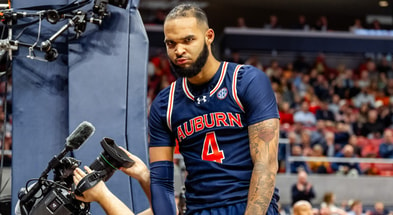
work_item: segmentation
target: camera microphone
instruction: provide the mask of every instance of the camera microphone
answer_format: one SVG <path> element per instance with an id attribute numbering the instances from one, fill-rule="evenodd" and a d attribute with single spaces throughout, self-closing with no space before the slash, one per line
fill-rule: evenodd
<path id="1" fill-rule="evenodd" d="M 84 121 L 66 138 L 66 142 L 65 145 L 67 149 L 73 150 L 77 149 L 94 133 L 95 129 L 95 128 L 90 122 Z"/>
<path id="2" fill-rule="evenodd" d="M 95 130 L 94 126 L 90 123 L 86 121 L 83 121 L 83 122 L 79 124 L 77 128 L 66 138 L 65 147 L 61 153 L 53 158 L 49 163 L 47 169 L 42 173 L 41 177 L 46 177 L 50 170 L 57 167 L 60 163 L 60 160 L 69 152 L 79 148 L 94 132 Z"/>

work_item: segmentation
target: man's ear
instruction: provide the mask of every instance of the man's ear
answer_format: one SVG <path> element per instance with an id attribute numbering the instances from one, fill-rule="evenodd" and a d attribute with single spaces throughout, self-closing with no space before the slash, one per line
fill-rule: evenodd
<path id="1" fill-rule="evenodd" d="M 210 45 L 211 44 L 212 44 L 214 40 L 215 34 L 213 29 L 210 28 L 206 31 L 205 36 L 206 44 Z"/>

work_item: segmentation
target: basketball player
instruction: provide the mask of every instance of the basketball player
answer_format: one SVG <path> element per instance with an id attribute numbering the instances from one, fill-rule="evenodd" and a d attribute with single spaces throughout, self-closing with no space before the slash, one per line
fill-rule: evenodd
<path id="1" fill-rule="evenodd" d="M 149 117 L 151 190 L 151 201 L 154 214 L 176 214 L 173 183 L 173 158 L 174 148 L 177 141 L 188 172 L 185 183 L 187 214 L 199 215 L 216 214 L 235 215 L 278 214 L 277 203 L 279 198 L 275 183 L 278 166 L 277 155 L 279 132 L 279 117 L 276 101 L 268 77 L 261 71 L 251 66 L 219 61 L 212 55 L 212 45 L 215 35 L 214 31 L 209 27 L 206 14 L 195 5 L 181 4 L 170 11 L 166 18 L 164 25 L 165 42 L 168 56 L 175 72 L 180 78 L 158 94 L 152 104 Z"/>

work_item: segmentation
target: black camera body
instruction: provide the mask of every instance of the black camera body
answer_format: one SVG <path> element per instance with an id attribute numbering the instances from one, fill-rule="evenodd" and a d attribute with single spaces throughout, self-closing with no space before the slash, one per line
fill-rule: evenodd
<path id="1" fill-rule="evenodd" d="M 43 191 L 44 197 L 35 205 L 33 207 L 29 215 L 44 215 L 48 214 L 71 215 L 79 215 L 90 214 L 89 209 L 90 211 L 90 204 L 76 200 L 72 196 L 66 189 L 56 187 L 52 187 Z"/>
<path id="2" fill-rule="evenodd" d="M 81 162 L 71 157 L 65 157 L 60 160 L 58 165 L 54 168 L 54 180 L 51 181 L 41 177 L 32 187 L 31 189 L 22 188 L 18 196 L 20 200 L 18 203 L 22 215 L 81 215 L 90 214 L 90 204 L 80 201 L 76 199 L 73 192 L 75 188 L 72 177 L 73 177 L 73 172 L 80 164 Z M 100 173 L 100 176 L 99 180 L 107 181 L 119 167 L 131 167 L 135 162 L 127 156 L 127 154 L 111 139 L 106 137 L 100 142 L 103 149 L 103 151 L 90 166 L 91 169 Z M 24 201 L 21 201 L 25 195 L 29 195 L 28 199 Z"/>

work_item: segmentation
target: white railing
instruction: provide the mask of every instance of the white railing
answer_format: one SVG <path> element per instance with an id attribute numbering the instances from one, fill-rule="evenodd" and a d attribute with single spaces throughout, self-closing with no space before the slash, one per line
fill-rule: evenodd
<path id="1" fill-rule="evenodd" d="M 361 158 L 357 157 L 353 158 L 333 157 L 325 157 L 299 156 L 288 156 L 287 158 L 287 162 L 300 161 L 310 162 L 311 161 L 321 161 L 335 163 L 333 162 L 348 163 L 378 163 L 389 164 L 393 164 L 393 159 L 379 158 Z"/>
<path id="2" fill-rule="evenodd" d="M 12 155 L 12 150 L 4 150 L 4 155 Z M 0 149 L 0 156 L 2 154 Z"/>

